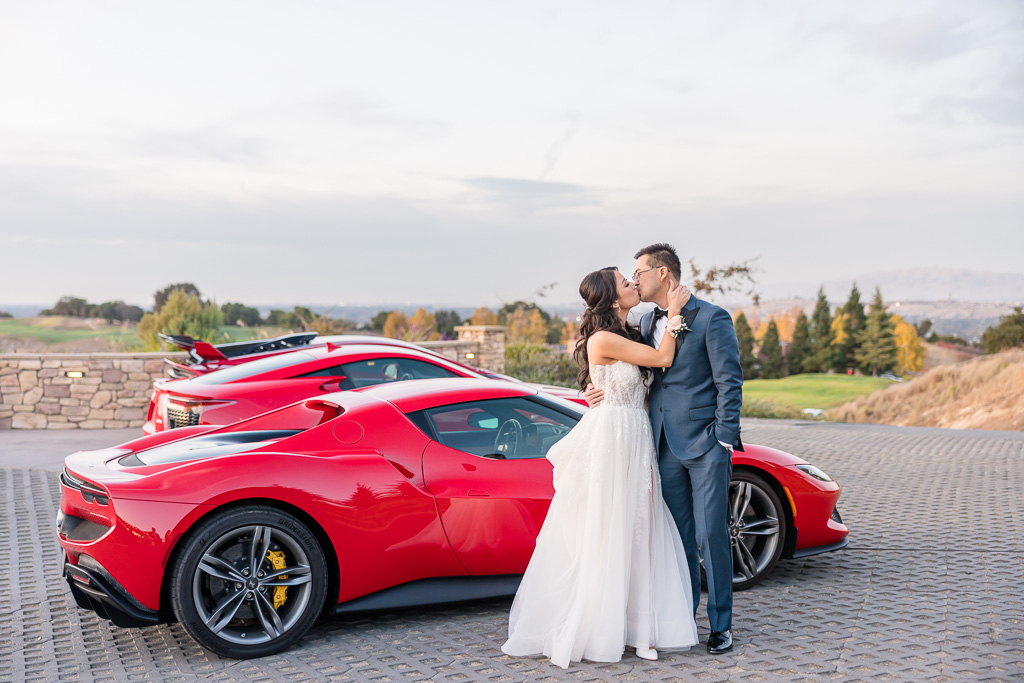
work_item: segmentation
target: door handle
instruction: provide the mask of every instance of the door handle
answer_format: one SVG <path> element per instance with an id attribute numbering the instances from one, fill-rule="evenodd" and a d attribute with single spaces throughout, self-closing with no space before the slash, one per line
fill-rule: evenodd
<path id="1" fill-rule="evenodd" d="M 467 492 L 469 496 L 478 497 L 489 497 L 489 492 L 482 490 L 477 490 L 471 489 Z"/>

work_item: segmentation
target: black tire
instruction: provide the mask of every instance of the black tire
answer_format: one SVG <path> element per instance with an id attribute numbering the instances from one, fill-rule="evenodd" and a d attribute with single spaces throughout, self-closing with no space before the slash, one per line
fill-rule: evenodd
<path id="1" fill-rule="evenodd" d="M 290 647 L 306 633 L 320 614 L 325 598 L 327 580 L 324 554 L 314 535 L 300 520 L 288 513 L 269 506 L 249 505 L 217 513 L 204 520 L 191 531 L 172 568 L 170 598 L 175 615 L 189 635 L 205 648 L 224 657 L 246 659 L 270 655 Z"/>
<path id="2" fill-rule="evenodd" d="M 746 470 L 734 470 L 729 493 L 729 526 L 734 565 L 733 584 L 734 591 L 746 590 L 760 583 L 776 564 L 784 548 L 786 535 L 786 517 L 781 501 L 772 487 L 762 476 Z"/>

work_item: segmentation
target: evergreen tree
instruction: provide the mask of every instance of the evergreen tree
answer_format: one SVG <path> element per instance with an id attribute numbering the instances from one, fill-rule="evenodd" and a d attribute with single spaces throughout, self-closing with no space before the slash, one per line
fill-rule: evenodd
<path id="1" fill-rule="evenodd" d="M 437 330 L 441 335 L 443 339 L 453 339 L 458 338 L 454 328 L 462 324 L 462 320 L 458 313 L 454 310 L 446 310 L 442 309 L 434 312 Z"/>
<path id="2" fill-rule="evenodd" d="M 789 348 L 787 358 L 788 374 L 797 374 L 808 371 L 814 371 L 805 367 L 812 360 L 812 352 L 809 321 L 805 313 L 801 310 L 798 315 L 794 327 L 792 339 Z"/>
<path id="3" fill-rule="evenodd" d="M 981 339 L 984 353 L 988 354 L 1015 347 L 1024 346 L 1024 311 L 1021 306 L 1016 306 L 1011 314 L 1001 317 L 998 325 L 987 328 L 984 332 Z"/>
<path id="4" fill-rule="evenodd" d="M 777 325 L 773 317 L 772 318 L 762 339 L 761 346 L 761 376 L 766 379 L 776 379 L 784 376 L 784 359 Z"/>
<path id="5" fill-rule="evenodd" d="M 876 288 L 864 326 L 858 333 L 858 344 L 855 355 L 855 361 L 864 373 L 870 373 L 874 376 L 893 370 L 899 362 L 895 334 L 895 326 L 885 307 L 880 290 Z"/>
<path id="6" fill-rule="evenodd" d="M 759 375 L 757 358 L 754 353 L 755 340 L 750 326 L 744 313 L 740 311 L 733 322 L 739 346 L 740 362 L 744 380 L 756 379 Z"/>
<path id="7" fill-rule="evenodd" d="M 832 364 L 832 342 L 834 336 L 832 330 L 832 318 L 828 302 L 822 286 L 818 292 L 816 305 L 812 316 L 810 333 L 811 353 L 805 362 L 804 371 L 811 372 L 825 372 Z"/>
<path id="8" fill-rule="evenodd" d="M 855 282 L 848 298 L 842 309 L 845 316 L 844 321 L 844 342 L 837 347 L 837 352 L 834 359 L 834 366 L 837 371 L 845 372 L 850 368 L 856 367 L 858 363 L 856 358 L 860 343 L 861 333 L 865 326 L 866 318 L 863 304 L 860 299 L 860 293 Z"/>

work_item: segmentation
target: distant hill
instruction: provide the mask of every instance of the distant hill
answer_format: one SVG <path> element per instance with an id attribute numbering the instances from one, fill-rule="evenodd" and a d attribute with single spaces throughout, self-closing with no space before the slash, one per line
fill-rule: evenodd
<path id="1" fill-rule="evenodd" d="M 887 424 L 901 426 L 926 426 L 963 429 L 986 429 L 1024 431 L 1024 349 L 1014 349 L 957 364 L 937 367 L 909 382 L 898 384 L 830 410 L 827 414 L 828 419 L 844 422 Z"/>

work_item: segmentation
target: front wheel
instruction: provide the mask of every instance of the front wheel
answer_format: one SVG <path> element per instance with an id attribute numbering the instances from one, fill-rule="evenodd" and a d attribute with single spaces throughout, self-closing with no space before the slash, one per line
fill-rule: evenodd
<path id="1" fill-rule="evenodd" d="M 306 633 L 322 610 L 326 591 L 326 564 L 321 547 L 309 529 L 291 514 L 268 506 L 250 505 L 215 514 L 198 525 L 188 538 L 173 568 L 170 591 L 174 613 L 185 629 L 200 645 L 223 657 L 245 659 L 270 655 L 290 647 Z"/>
<path id="2" fill-rule="evenodd" d="M 733 559 L 733 590 L 742 590 L 752 587 L 761 581 L 775 565 L 781 555 L 784 545 L 786 528 L 784 511 L 779 497 L 768 483 L 759 475 L 743 470 L 734 470 L 729 491 L 729 528 Z"/>

